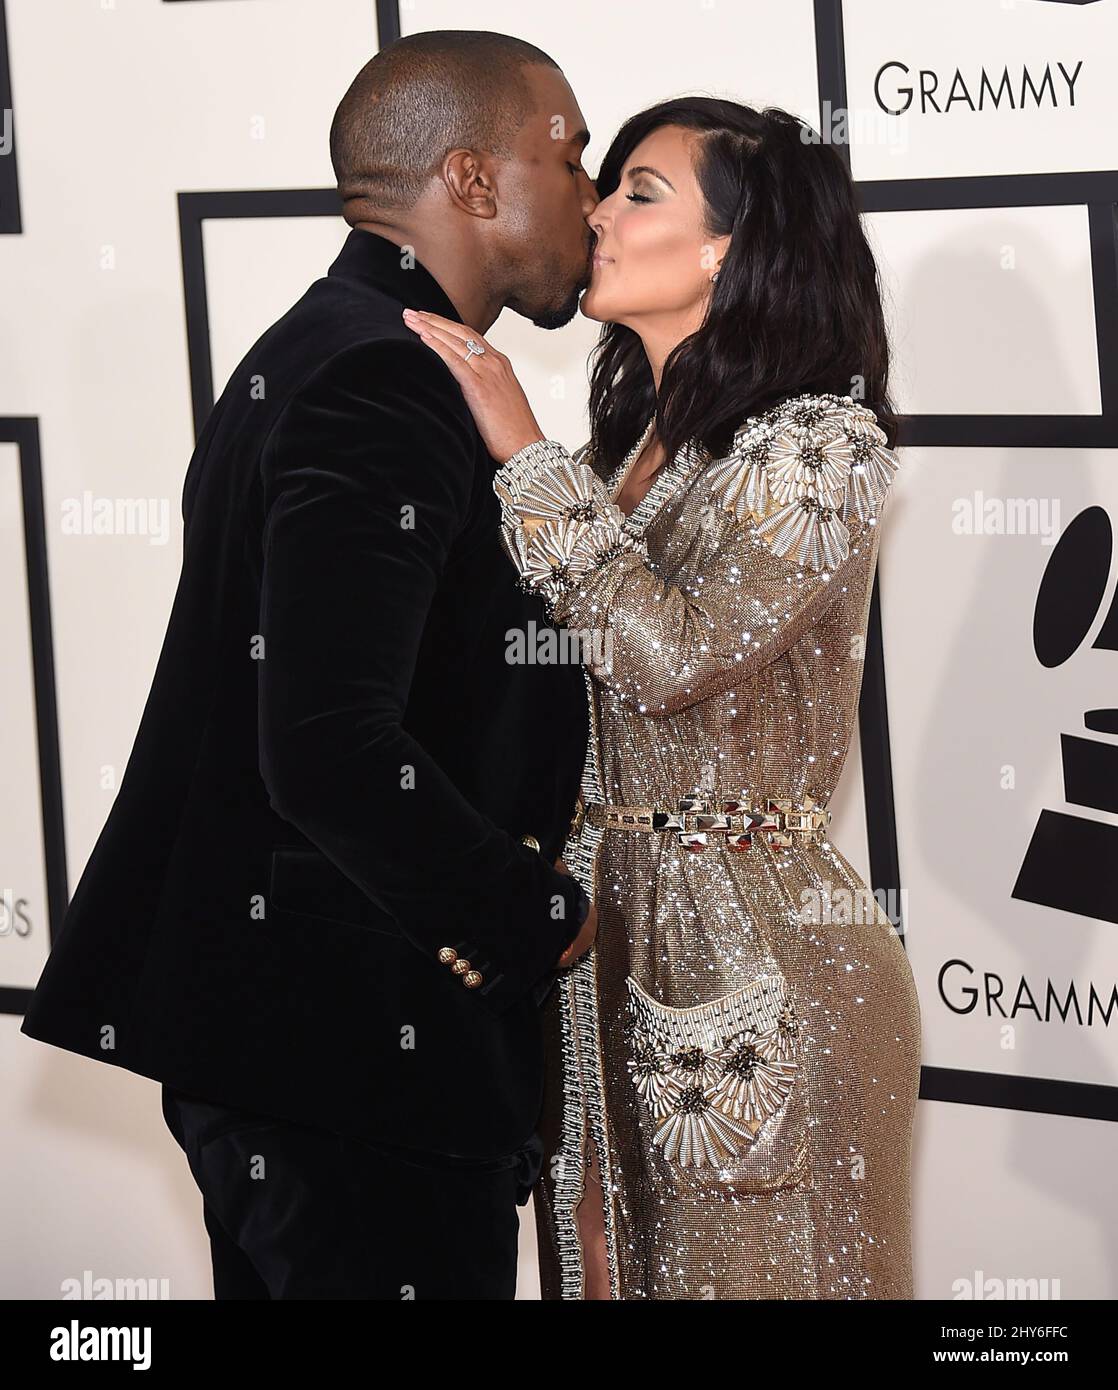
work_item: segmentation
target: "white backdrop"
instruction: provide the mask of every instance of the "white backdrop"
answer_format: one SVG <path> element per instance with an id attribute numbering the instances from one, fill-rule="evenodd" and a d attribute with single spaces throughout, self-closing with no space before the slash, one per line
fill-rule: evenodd
<path id="1" fill-rule="evenodd" d="M 907 943 L 923 1002 L 927 1094 L 917 1119 L 915 1263 L 918 1298 L 949 1298 L 958 1281 L 985 1276 L 1058 1279 L 1063 1298 L 1118 1295 L 1118 1216 L 1111 1185 L 1118 1156 L 1114 1037 L 1099 1014 L 1086 1021 L 1092 985 L 1105 1008 L 1118 974 L 1116 922 L 1011 896 L 1040 811 L 1049 809 L 1118 828 L 1118 810 L 1070 804 L 1060 762 L 1061 733 L 1090 737 L 1112 749 L 1115 737 L 1084 730 L 1084 713 L 1113 699 L 1113 653 L 1092 647 L 1114 594 L 1114 573 L 1073 657 L 1051 670 L 1037 660 L 1032 612 L 1053 540 L 1087 506 L 1115 514 L 1117 289 L 1100 281 L 1099 207 L 1089 216 L 1084 172 L 1118 170 L 1113 85 L 1118 3 L 1046 4 L 1045 0 L 401 0 L 401 31 L 468 26 L 512 33 L 538 44 L 562 64 L 594 137 L 585 162 L 592 172 L 618 126 L 633 110 L 689 90 L 778 104 L 826 129 L 845 74 L 853 170 L 870 194 L 867 226 L 883 267 L 900 408 L 914 418 L 879 567 L 894 817 L 872 816 L 878 854 L 895 839 Z M 35 417 L 39 427 L 69 888 L 75 883 L 113 799 L 145 700 L 181 562 L 181 479 L 192 447 L 191 361 L 187 337 L 178 194 L 328 188 L 330 115 L 354 72 L 377 47 L 374 0 L 5 0 L 22 231 L 0 236 L 0 994 L 12 1011 L 33 984 L 49 946 L 42 778 L 37 748 L 18 450 L 1 417 Z M 57 1297 L 64 1278 L 167 1278 L 172 1297 L 211 1295 L 200 1202 L 180 1152 L 163 1127 L 157 1085 L 32 1042 L 19 1034 L 17 1012 L 0 1013 L 0 1119 L 7 1180 L 0 1186 L 0 1297 Z M 201 223 L 209 358 L 216 391 L 256 335 L 325 270 L 346 232 L 336 218 L 292 215 L 288 205 L 263 222 L 239 199 Z M 548 435 L 580 444 L 585 438 L 585 363 L 597 329 L 581 317 L 557 334 L 505 314 L 490 334 L 511 354 Z M 961 534 L 955 518 L 982 497 L 1048 504 L 1055 526 L 1025 534 Z M 834 840 L 873 883 L 858 740 L 835 802 Z M 75 499 L 136 499 L 153 524 L 139 534 L 71 534 L 63 524 Z M 966 984 L 984 988 L 984 976 L 1002 981 L 1001 1007 L 1009 1014 L 1024 977 L 1038 1011 L 1002 1017 L 995 1006 L 958 1013 Z M 530 1225 L 522 1233 L 521 1297 L 538 1293 Z M 1075 986 L 1085 1018 L 1044 1009 L 1048 980 L 1061 999 Z M 1005 69 L 1012 102 L 979 107 L 983 71 L 996 91 Z M 1061 175 L 1071 182 L 1009 190 L 998 179 L 1014 175 Z M 844 10 L 845 66 L 824 21 Z M 12 180 L 0 178 L 0 227 L 10 213 Z M 1001 435 L 980 417 L 1006 417 Z"/>

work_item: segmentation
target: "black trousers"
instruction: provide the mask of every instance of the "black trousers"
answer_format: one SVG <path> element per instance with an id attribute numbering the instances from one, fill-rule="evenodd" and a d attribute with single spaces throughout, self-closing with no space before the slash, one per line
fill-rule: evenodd
<path id="1" fill-rule="evenodd" d="M 211 1244 L 215 1299 L 511 1299 L 515 1296 L 518 1232 L 517 1206 L 525 1204 L 542 1165 L 542 1147 L 536 1135 L 524 1149 L 498 1159 L 476 1160 L 400 1149 L 213 1104 L 162 1086 L 164 1120 L 183 1151 L 203 1198 L 203 1217 Z"/>

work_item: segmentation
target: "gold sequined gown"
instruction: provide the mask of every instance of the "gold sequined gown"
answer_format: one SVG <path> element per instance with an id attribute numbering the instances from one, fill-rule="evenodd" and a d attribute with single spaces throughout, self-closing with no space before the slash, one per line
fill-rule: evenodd
<path id="1" fill-rule="evenodd" d="M 593 723 L 582 789 L 586 811 L 563 856 L 599 906 L 596 948 L 560 978 L 545 1007 L 549 1068 L 541 1132 L 546 1156 L 536 1204 L 544 1298 L 583 1298 L 583 1263 L 575 1214 L 594 1144 L 600 1171 L 612 1299 L 911 1299 L 910 1148 L 920 1068 L 920 1016 L 912 973 L 897 932 L 825 830 L 826 806 L 840 777 L 855 722 L 880 517 L 897 461 L 871 413 L 846 397 L 810 396 L 788 401 L 740 427 L 729 456 L 714 461 L 690 446 L 662 471 L 629 518 L 611 502 L 653 426 L 607 482 L 552 440 L 529 445 L 496 473 L 506 545 L 526 584 L 543 593 L 555 622 L 582 634 Z"/>

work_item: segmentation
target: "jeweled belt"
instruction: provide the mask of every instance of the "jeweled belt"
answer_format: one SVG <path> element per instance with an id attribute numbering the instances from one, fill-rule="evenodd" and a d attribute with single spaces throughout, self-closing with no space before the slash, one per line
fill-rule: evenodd
<path id="1" fill-rule="evenodd" d="M 819 842 L 825 838 L 832 812 L 808 797 L 801 803 L 788 798 L 763 798 L 761 805 L 751 806 L 739 799 L 713 800 L 690 796 L 680 798 L 675 811 L 592 803 L 585 808 L 584 817 L 590 825 L 600 828 L 648 832 L 674 832 L 680 844 L 698 852 L 710 845 L 741 851 L 751 848 L 753 834 L 764 834 L 771 845 L 789 846 L 797 842 Z"/>

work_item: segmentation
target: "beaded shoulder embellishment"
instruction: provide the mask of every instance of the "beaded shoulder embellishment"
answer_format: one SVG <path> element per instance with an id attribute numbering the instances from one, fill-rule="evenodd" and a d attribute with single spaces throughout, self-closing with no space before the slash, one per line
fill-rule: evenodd
<path id="1" fill-rule="evenodd" d="M 849 520 L 853 514 L 865 523 L 874 520 L 899 465 L 873 412 L 849 396 L 804 394 L 781 403 L 758 417 L 751 417 L 736 433 L 730 454 L 707 474 L 712 497 L 743 522 L 751 518 L 757 533 L 775 555 L 792 558 L 801 567 L 815 571 L 833 570 L 849 556 Z"/>
<path id="2" fill-rule="evenodd" d="M 788 1000 L 783 976 L 764 976 L 710 1003 L 680 1008 L 664 1005 L 650 997 L 630 975 L 627 980 L 631 1035 L 629 1073 L 641 1099 L 648 1108 L 654 1125 L 653 1144 L 667 1161 L 685 1167 L 718 1166 L 750 1146 L 764 1122 L 784 1108 L 797 1073 L 799 1023 Z"/>

